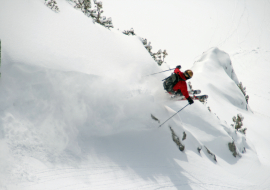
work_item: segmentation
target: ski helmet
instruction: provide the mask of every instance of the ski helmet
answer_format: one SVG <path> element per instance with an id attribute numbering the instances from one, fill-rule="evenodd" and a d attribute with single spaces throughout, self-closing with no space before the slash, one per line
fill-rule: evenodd
<path id="1" fill-rule="evenodd" d="M 192 78 L 193 74 L 192 70 L 186 70 L 184 73 L 186 77 L 186 79 L 188 79 Z"/>

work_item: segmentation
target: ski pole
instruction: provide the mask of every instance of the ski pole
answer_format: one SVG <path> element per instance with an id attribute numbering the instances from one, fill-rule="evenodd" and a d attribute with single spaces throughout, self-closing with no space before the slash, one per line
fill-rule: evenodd
<path id="1" fill-rule="evenodd" d="M 178 113 L 183 110 L 183 109 L 189 105 L 189 102 L 188 104 L 177 112 L 164 122 L 158 126 L 160 127 L 169 120 L 173 117 Z"/>
<path id="2" fill-rule="evenodd" d="M 167 70 L 155 73 L 147 75 L 145 76 L 149 76 L 157 74 L 168 71 L 173 70 L 175 69 L 170 69 L 168 70 Z"/>
<path id="3" fill-rule="evenodd" d="M 176 69 L 174 68 L 172 69 L 166 70 L 159 72 L 147 75 L 146 76 L 154 75 L 157 74 L 168 71 Z M 181 65 L 179 65 L 175 68 L 181 69 Z"/>

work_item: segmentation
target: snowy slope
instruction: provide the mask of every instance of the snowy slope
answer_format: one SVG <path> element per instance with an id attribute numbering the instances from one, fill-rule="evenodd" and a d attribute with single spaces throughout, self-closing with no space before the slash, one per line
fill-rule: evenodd
<path id="1" fill-rule="evenodd" d="M 270 185 L 268 180 L 270 176 L 268 159 L 270 158 L 270 152 L 267 147 L 269 131 L 265 129 L 269 122 L 269 118 L 262 118 L 248 110 L 243 95 L 237 86 L 238 80 L 233 68 L 229 55 L 217 48 L 209 49 L 193 64 L 194 78 L 190 80 L 194 89 L 201 89 L 202 93 L 209 94 L 209 99 L 206 105 L 196 101 L 192 106 L 188 106 L 176 116 L 160 128 L 158 122 L 151 119 L 151 113 L 162 122 L 188 103 L 184 101 L 174 102 L 164 92 L 161 81 L 169 74 L 163 74 L 146 77 L 147 74 L 167 69 L 167 64 L 159 68 L 145 49 L 138 36 L 126 36 L 116 30 L 108 30 L 94 23 L 64 0 L 58 2 L 61 12 L 57 14 L 43 5 L 43 1 L 30 0 L 25 2 L 14 0 L 0 3 L 0 35 L 2 42 L 2 61 L 0 91 L 1 103 L 0 116 L 0 189 L 149 189 L 267 189 Z M 244 125 L 247 129 L 247 136 L 233 130 L 231 118 L 239 113 L 245 116 Z M 186 132 L 186 139 L 181 141 L 186 147 L 182 153 L 173 141 L 170 126 L 181 140 Z M 234 158 L 227 145 L 234 141 L 236 145 L 238 156 Z M 209 154 L 207 150 L 211 151 L 216 158 Z M 213 112 L 207 111 L 209 106 Z M 202 148 L 200 154 L 197 148 Z"/>
<path id="2" fill-rule="evenodd" d="M 200 58 L 202 53 L 213 47 L 218 47 L 229 54 L 239 79 L 247 89 L 247 94 L 250 96 L 249 103 L 252 108 L 253 112 L 262 116 L 270 117 L 270 102 L 269 98 L 270 88 L 269 82 L 270 42 L 270 5 L 269 1 L 261 0 L 245 0 L 233 1 L 221 0 L 217 1 L 209 0 L 202 1 L 198 0 L 193 0 L 192 2 L 173 0 L 164 1 L 160 0 L 150 1 L 152 0 L 103 0 L 104 7 L 106 15 L 112 16 L 115 28 L 119 28 L 121 31 L 129 29 L 133 27 L 136 34 L 145 38 L 152 42 L 153 51 L 158 51 L 158 49 L 166 49 L 169 55 L 166 59 L 167 63 L 172 67 L 180 64 L 185 67 L 191 68 L 194 62 Z"/>

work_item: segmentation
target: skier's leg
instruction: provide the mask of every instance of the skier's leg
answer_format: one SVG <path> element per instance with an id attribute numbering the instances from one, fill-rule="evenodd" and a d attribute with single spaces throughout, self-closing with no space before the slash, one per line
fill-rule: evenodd
<path id="1" fill-rule="evenodd" d="M 177 90 L 175 93 L 176 95 L 183 96 L 182 92 L 180 91 L 182 90 Z"/>

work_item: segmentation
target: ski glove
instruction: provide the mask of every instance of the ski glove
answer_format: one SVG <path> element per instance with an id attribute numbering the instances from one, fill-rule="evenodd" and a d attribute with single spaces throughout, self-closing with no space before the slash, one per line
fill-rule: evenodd
<path id="1" fill-rule="evenodd" d="M 190 105 L 194 103 L 193 99 L 190 97 L 187 98 L 187 99 Z"/>
<path id="2" fill-rule="evenodd" d="M 177 65 L 179 66 L 176 66 L 176 68 L 181 69 L 181 65 Z"/>

